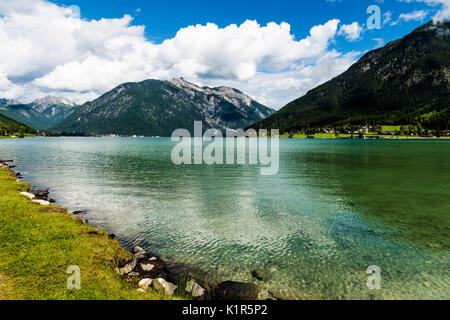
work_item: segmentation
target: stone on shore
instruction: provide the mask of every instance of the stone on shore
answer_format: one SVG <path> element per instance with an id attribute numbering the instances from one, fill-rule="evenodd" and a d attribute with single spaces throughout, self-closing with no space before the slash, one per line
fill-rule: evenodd
<path id="1" fill-rule="evenodd" d="M 195 280 L 191 280 L 187 282 L 186 286 L 185 291 L 191 293 L 191 295 L 195 298 L 199 298 L 203 297 L 205 293 L 205 289 L 195 282 Z"/>
<path id="2" fill-rule="evenodd" d="M 140 280 L 138 284 L 138 287 L 146 291 L 147 291 L 150 286 L 151 285 L 153 280 L 148 278 L 147 278 Z"/>
<path id="3" fill-rule="evenodd" d="M 20 194 L 29 198 L 30 199 L 34 199 L 35 197 L 35 195 L 27 192 L 20 192 Z"/>
<path id="4" fill-rule="evenodd" d="M 133 250 L 135 260 L 137 261 L 135 262 L 139 262 L 148 258 L 147 252 L 143 249 L 140 247 L 136 246 Z"/>
<path id="5" fill-rule="evenodd" d="M 145 272 L 149 272 L 153 270 L 155 266 L 152 264 L 140 264 L 141 269 Z"/>
<path id="6" fill-rule="evenodd" d="M 36 197 L 37 198 L 48 198 L 49 193 L 48 189 L 44 190 L 30 190 L 30 193 L 34 194 Z"/>
<path id="7" fill-rule="evenodd" d="M 51 203 L 53 203 L 56 201 L 48 197 L 49 193 L 48 189 L 45 190 L 30 190 L 29 193 L 34 194 L 35 198 L 38 199 L 47 201 Z"/>
<path id="8" fill-rule="evenodd" d="M 119 271 L 117 271 L 119 275 L 124 275 L 128 274 L 132 272 L 136 266 L 137 261 L 133 258 L 134 259 L 123 267 L 121 268 L 116 269 Z"/>
<path id="9" fill-rule="evenodd" d="M 32 200 L 32 201 L 41 205 L 47 206 L 50 205 L 50 202 L 45 200 L 35 199 L 37 200 Z"/>
<path id="10" fill-rule="evenodd" d="M 177 288 L 177 286 L 169 282 L 162 278 L 159 278 L 152 281 L 152 287 L 157 291 L 164 291 L 165 294 L 169 296 L 172 296 L 174 292 Z"/>

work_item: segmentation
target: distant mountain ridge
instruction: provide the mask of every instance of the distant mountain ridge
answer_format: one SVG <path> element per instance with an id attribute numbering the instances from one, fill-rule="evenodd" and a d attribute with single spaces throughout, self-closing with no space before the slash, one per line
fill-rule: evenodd
<path id="1" fill-rule="evenodd" d="M 236 89 L 224 87 L 212 88 L 198 86 L 181 78 L 168 81 L 154 80 L 147 80 L 137 83 L 125 83 L 104 94 L 96 100 L 87 103 L 82 106 L 66 119 L 52 128 L 53 131 L 71 133 L 94 134 L 107 134 L 159 136 L 170 136 L 173 131 L 179 128 L 184 128 L 193 132 L 194 121 L 202 121 L 204 128 L 215 128 L 220 130 L 245 128 L 251 124 L 273 114 L 273 110 L 255 101 L 247 95 Z"/>
<path id="2" fill-rule="evenodd" d="M 76 105 L 75 103 L 66 98 L 48 96 L 43 98 L 35 100 L 31 105 L 34 110 L 42 114 L 48 118 L 52 119 L 53 125 L 62 121 L 70 115 L 74 110 L 75 112 Z"/>
<path id="3" fill-rule="evenodd" d="M 48 96 L 37 100 L 29 104 L 24 104 L 12 99 L 0 99 L 0 114 L 15 120 L 28 126 L 36 130 L 44 130 L 60 122 L 70 115 L 76 108 L 76 104 L 66 98 Z"/>
<path id="4" fill-rule="evenodd" d="M 348 124 L 418 124 L 430 129 L 450 129 L 450 23 L 435 24 L 429 22 L 401 39 L 391 42 L 384 47 L 367 53 L 356 63 L 341 75 L 310 91 L 302 97 L 290 103 L 273 115 L 253 125 L 254 128 L 278 128 L 283 131 L 294 131 L 312 127 L 338 126 Z"/>

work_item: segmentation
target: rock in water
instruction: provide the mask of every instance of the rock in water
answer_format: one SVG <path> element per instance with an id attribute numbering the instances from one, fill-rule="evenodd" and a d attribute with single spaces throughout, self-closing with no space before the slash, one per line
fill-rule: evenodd
<path id="1" fill-rule="evenodd" d="M 87 211 L 73 211 L 72 214 L 75 215 L 82 215 L 87 214 Z"/>
<path id="2" fill-rule="evenodd" d="M 189 280 L 193 279 L 204 288 L 209 292 L 212 292 L 213 290 L 221 281 L 220 277 L 216 274 L 212 273 L 208 273 L 196 267 L 190 265 L 177 263 L 167 265 L 166 268 L 168 275 L 167 279 L 173 283 L 184 283 Z"/>
<path id="3" fill-rule="evenodd" d="M 252 271 L 252 276 L 258 280 L 266 282 L 267 281 L 271 280 L 271 275 L 265 270 L 261 269 L 257 269 Z"/>
<path id="4" fill-rule="evenodd" d="M 255 300 L 258 298 L 258 294 L 259 290 L 257 286 L 251 283 L 244 283 L 231 281 L 227 281 L 219 284 L 214 291 L 213 298 L 216 300 Z"/>
<path id="5" fill-rule="evenodd" d="M 152 283 L 153 288 L 157 291 L 164 291 L 165 294 L 169 296 L 173 295 L 174 291 L 176 290 L 177 286 L 169 282 L 162 278 L 160 278 L 153 280 Z"/>
<path id="6" fill-rule="evenodd" d="M 205 289 L 195 282 L 195 280 L 191 280 L 187 282 L 186 286 L 185 291 L 191 293 L 194 298 L 198 298 L 203 297 L 205 293 Z"/>

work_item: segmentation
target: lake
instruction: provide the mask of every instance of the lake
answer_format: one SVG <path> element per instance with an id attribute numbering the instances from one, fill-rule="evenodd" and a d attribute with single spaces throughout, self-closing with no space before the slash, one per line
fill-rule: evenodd
<path id="1" fill-rule="evenodd" d="M 280 172 L 273 176 L 261 176 L 259 165 L 173 165 L 170 153 L 175 144 L 166 138 L 28 138 L 0 140 L 0 159 L 14 159 L 25 180 L 38 187 L 48 187 L 58 203 L 72 210 L 87 210 L 90 223 L 114 233 L 127 249 L 139 245 L 168 261 L 190 264 L 219 275 L 222 279 L 257 283 L 262 289 L 262 297 L 270 294 L 286 299 L 450 299 L 450 141 L 352 140 L 316 140 L 284 139 L 280 141 Z M 381 290 L 369 290 L 366 284 L 369 275 L 366 271 L 372 264 L 381 268 Z M 259 281 L 251 276 L 254 269 L 263 270 L 270 276 L 267 281 Z"/>

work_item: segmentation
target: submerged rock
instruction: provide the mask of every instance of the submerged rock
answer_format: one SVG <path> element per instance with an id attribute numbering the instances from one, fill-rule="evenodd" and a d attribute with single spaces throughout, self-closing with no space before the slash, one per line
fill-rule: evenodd
<path id="1" fill-rule="evenodd" d="M 82 215 L 87 214 L 87 211 L 73 211 L 72 214 L 75 215 Z"/>
<path id="2" fill-rule="evenodd" d="M 258 297 L 259 290 L 257 286 L 251 283 L 244 283 L 231 281 L 227 281 L 219 284 L 215 290 L 214 289 L 213 298 L 215 300 L 256 300 Z"/>
<path id="3" fill-rule="evenodd" d="M 214 288 L 221 282 L 220 277 L 216 274 L 206 272 L 197 267 L 192 266 L 186 264 L 179 263 L 175 264 L 169 264 L 166 268 L 168 275 L 168 280 L 174 283 L 184 283 L 193 279 L 195 279 L 195 281 L 209 292 L 213 291 Z"/>
<path id="4" fill-rule="evenodd" d="M 256 269 L 251 272 L 253 273 L 251 273 L 254 278 L 260 281 L 264 281 L 265 282 L 271 280 L 272 277 L 271 276 L 269 272 L 263 269 Z"/>

